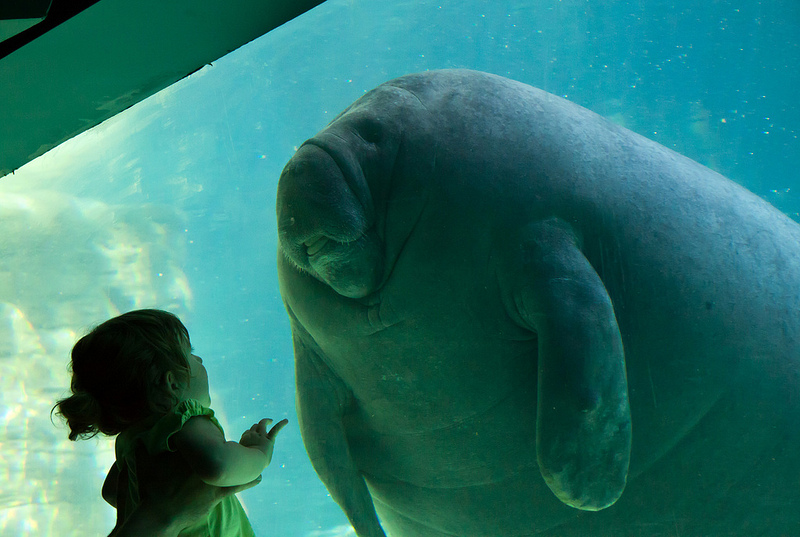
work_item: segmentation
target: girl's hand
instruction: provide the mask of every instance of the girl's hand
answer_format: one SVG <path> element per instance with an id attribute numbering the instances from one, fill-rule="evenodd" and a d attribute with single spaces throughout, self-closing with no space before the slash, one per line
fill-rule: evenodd
<path id="1" fill-rule="evenodd" d="M 239 443 L 243 446 L 258 449 L 264 453 L 267 458 L 267 465 L 271 461 L 276 437 L 280 430 L 288 423 L 288 419 L 283 419 L 271 428 L 268 433 L 266 427 L 271 424 L 273 420 L 268 418 L 264 418 L 243 433 Z"/>

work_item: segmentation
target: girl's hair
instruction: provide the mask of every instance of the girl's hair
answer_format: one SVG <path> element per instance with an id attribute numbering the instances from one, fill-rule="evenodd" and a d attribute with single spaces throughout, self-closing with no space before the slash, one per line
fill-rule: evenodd
<path id="1" fill-rule="evenodd" d="M 190 375 L 188 357 L 191 347 L 187 329 L 175 315 L 162 310 L 144 309 L 129 312 L 104 322 L 80 339 L 72 348 L 70 369 L 72 373 L 71 396 L 58 401 L 53 410 L 66 421 L 70 428 L 69 439 L 90 438 L 99 433 L 113 436 L 146 417 L 167 412 L 177 401 L 167 389 L 164 376 L 170 370 L 179 382 L 188 382 Z"/>

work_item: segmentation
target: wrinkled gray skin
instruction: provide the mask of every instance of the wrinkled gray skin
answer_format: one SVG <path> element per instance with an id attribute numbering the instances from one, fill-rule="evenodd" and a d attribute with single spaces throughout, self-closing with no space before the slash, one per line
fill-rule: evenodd
<path id="1" fill-rule="evenodd" d="M 473 71 L 447 70 L 407 76 L 385 83 L 361 98 L 299 149 L 283 171 L 278 188 L 279 268 L 281 292 L 291 319 L 296 358 L 298 412 L 304 442 L 316 470 L 361 537 L 464 537 L 674 535 L 800 535 L 800 395 L 798 342 L 800 322 L 800 227 L 766 202 L 705 167 L 560 98 L 503 78 Z"/>

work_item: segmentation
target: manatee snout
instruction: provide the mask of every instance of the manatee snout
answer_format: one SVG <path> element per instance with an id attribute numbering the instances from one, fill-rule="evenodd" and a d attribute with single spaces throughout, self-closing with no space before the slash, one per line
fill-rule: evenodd
<path id="1" fill-rule="evenodd" d="M 284 169 L 279 180 L 277 199 L 277 213 L 279 248 L 297 267 L 308 272 L 340 294 L 350 298 L 360 298 L 369 294 L 378 286 L 382 273 L 382 249 L 373 228 L 373 219 L 353 191 L 334 158 L 322 148 L 309 144 L 301 147 Z"/>

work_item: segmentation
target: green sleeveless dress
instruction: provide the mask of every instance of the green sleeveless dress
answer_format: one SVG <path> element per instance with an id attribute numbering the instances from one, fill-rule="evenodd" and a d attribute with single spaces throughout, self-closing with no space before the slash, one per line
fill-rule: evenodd
<path id="1" fill-rule="evenodd" d="M 169 443 L 170 437 L 179 431 L 190 418 L 197 416 L 206 416 L 224 433 L 223 429 L 215 417 L 212 409 L 203 406 L 195 400 L 190 399 L 181 402 L 165 415 L 157 419 L 129 429 L 119 434 L 115 443 L 116 463 L 121 473 L 127 468 L 127 477 L 128 494 L 125 507 L 126 513 L 121 513 L 125 520 L 141 502 L 139 494 L 136 468 L 138 463 L 146 463 L 138 460 L 136 456 L 137 448 L 141 445 L 145 448 L 148 455 L 155 455 L 164 452 L 174 452 Z M 180 533 L 180 537 L 256 537 L 241 505 L 234 494 L 223 499 L 209 514 L 207 518 Z"/>

